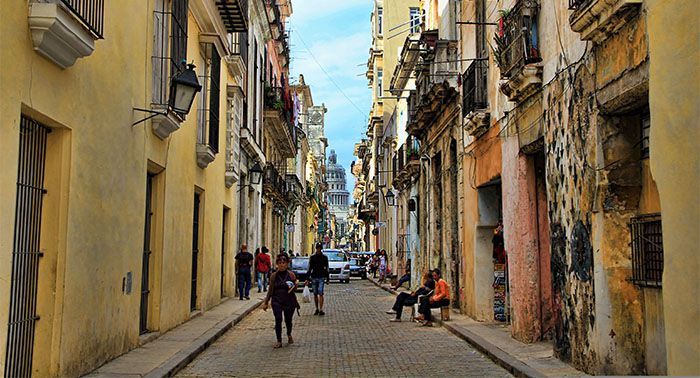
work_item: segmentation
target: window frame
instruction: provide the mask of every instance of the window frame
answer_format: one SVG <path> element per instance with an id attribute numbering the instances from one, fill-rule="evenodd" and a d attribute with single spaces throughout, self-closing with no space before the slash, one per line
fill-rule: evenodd
<path id="1" fill-rule="evenodd" d="M 647 287 L 661 287 L 663 278 L 664 261 L 662 221 L 660 213 L 653 213 L 636 216 L 631 218 L 629 224 L 630 235 L 631 239 L 630 244 L 632 251 L 631 255 L 632 259 L 632 276 L 631 281 L 637 285 Z"/>

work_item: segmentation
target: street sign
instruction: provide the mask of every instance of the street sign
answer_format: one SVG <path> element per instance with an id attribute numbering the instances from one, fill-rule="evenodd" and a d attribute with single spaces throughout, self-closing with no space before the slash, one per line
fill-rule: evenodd
<path id="1" fill-rule="evenodd" d="M 286 225 L 285 226 L 285 232 L 292 233 L 290 232 L 294 232 L 294 224 L 288 224 Z"/>
<path id="2" fill-rule="evenodd" d="M 377 223 L 376 221 L 375 227 L 378 228 L 386 227 L 386 223 L 384 222 L 378 221 Z"/>

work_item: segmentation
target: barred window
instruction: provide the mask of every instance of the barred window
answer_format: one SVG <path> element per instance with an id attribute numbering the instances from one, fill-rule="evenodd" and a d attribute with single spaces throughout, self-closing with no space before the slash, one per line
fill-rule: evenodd
<path id="1" fill-rule="evenodd" d="M 198 124 L 198 143 L 208 145 L 214 153 L 218 153 L 219 141 L 219 117 L 220 95 L 220 64 L 221 58 L 215 45 L 207 43 L 204 48 L 206 62 L 203 68 L 203 75 L 199 78 L 203 84 L 202 97 L 201 95 Z"/>
<path id="2" fill-rule="evenodd" d="M 181 61 L 186 60 L 188 0 L 158 0 L 156 4 L 156 8 L 154 12 L 154 46 L 152 62 L 153 66 L 153 87 L 152 104 L 165 107 L 168 102 L 169 87 L 171 78 L 182 70 Z"/>
<path id="3" fill-rule="evenodd" d="M 633 274 L 632 281 L 641 286 L 661 287 L 663 270 L 663 248 L 661 214 L 650 214 L 634 217 L 630 220 L 630 224 L 632 255 L 632 262 Z"/>
<path id="4" fill-rule="evenodd" d="M 171 52 L 170 56 L 171 60 L 171 72 L 173 75 L 181 71 L 182 67 L 181 62 L 187 58 L 186 52 L 187 48 L 187 32 L 188 0 L 173 0 L 171 18 L 172 22 L 171 37 Z"/>

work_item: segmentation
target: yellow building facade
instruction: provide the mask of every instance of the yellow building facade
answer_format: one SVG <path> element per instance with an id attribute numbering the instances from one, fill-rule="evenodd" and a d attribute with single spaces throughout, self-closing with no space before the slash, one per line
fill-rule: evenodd
<path id="1" fill-rule="evenodd" d="M 225 127 L 241 109 L 233 109 L 235 88 L 242 88 L 245 66 L 233 56 L 230 31 L 246 28 L 220 16 L 212 0 L 158 0 L 152 1 L 105 2 L 101 19 L 83 9 L 71 10 L 62 2 L 3 2 L 0 11 L 4 15 L 1 27 L 2 61 L 8 67 L 0 74 L 3 96 L 0 106 L 0 145 L 6 153 L 0 179 L 0 319 L 0 370 L 7 376 L 78 376 L 215 306 L 233 292 L 233 256 L 236 231 L 237 187 L 226 182 L 233 162 L 225 153 L 233 142 Z M 168 105 L 169 79 L 178 67 L 175 57 L 192 62 L 201 87 L 188 114 L 176 114 Z M 18 296 L 35 292 L 35 311 L 27 313 Z M 28 201 L 25 187 L 34 184 L 45 193 Z M 18 330 L 17 322 L 33 322 L 35 327 Z"/>

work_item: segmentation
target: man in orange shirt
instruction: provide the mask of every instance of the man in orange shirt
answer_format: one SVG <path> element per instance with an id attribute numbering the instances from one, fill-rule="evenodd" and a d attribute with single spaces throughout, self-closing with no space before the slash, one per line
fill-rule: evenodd
<path id="1" fill-rule="evenodd" d="M 431 308 L 438 308 L 450 305 L 450 292 L 448 284 L 441 277 L 441 271 L 438 269 L 434 269 L 432 274 L 436 285 L 434 293 L 427 301 L 422 301 L 419 306 L 419 313 L 423 315 L 424 320 L 423 326 L 432 326 L 432 321 Z"/>

